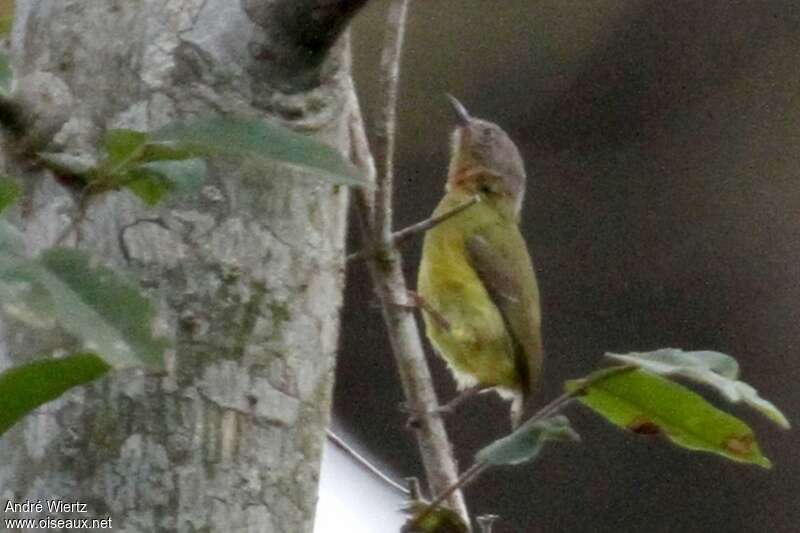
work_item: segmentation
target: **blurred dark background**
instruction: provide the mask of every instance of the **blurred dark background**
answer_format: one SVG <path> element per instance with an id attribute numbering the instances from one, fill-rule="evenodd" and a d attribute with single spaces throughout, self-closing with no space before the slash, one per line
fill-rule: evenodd
<path id="1" fill-rule="evenodd" d="M 530 180 L 522 224 L 537 269 L 543 300 L 543 326 L 547 359 L 543 401 L 558 395 L 563 380 L 584 375 L 604 362 L 601 354 L 670 347 L 719 350 L 738 357 L 744 379 L 784 410 L 791 422 L 800 422 L 800 352 L 800 5 L 796 1 L 528 0 L 427 0 L 412 2 L 402 74 L 397 162 L 396 227 L 427 217 L 443 193 L 451 117 L 443 92 L 456 94 L 474 115 L 499 122 L 521 146 Z M 705 532 L 800 532 L 800 464 L 796 431 L 784 432 L 752 410 L 732 409 L 756 430 L 764 452 L 776 464 L 772 471 L 729 462 L 714 455 L 685 452 L 660 439 L 622 433 L 576 405 L 567 412 L 584 439 L 580 445 L 554 446 L 534 465 L 489 473 L 466 491 L 472 513 L 499 513 L 497 532 Z M 379 313 L 370 307 L 372 295 L 364 265 L 350 266 L 335 398 L 335 420 L 398 475 L 422 475 L 416 444 L 396 406 L 403 398 Z M 476 449 L 507 431 L 507 407 L 491 394 L 470 401 L 446 421 L 461 464 L 468 465 Z M 374 0 L 357 20 L 354 38 L 356 77 L 368 118 L 376 116 L 377 68 L 383 32 L 385 1 Z M 440 398 L 454 395 L 453 381 L 438 359 L 430 357 Z M 410 286 L 414 286 L 420 241 L 407 246 L 406 267 Z"/>

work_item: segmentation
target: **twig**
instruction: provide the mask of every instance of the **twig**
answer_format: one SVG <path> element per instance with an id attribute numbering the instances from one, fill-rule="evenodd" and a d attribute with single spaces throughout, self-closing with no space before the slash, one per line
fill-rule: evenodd
<path id="1" fill-rule="evenodd" d="M 389 477 L 346 443 L 342 438 L 337 435 L 331 430 L 327 428 L 326 432 L 329 440 L 340 449 L 385 483 L 399 491 L 405 495 L 410 495 L 410 490 Z"/>
<path id="2" fill-rule="evenodd" d="M 393 214 L 392 203 L 394 176 L 394 160 L 397 102 L 402 47 L 404 42 L 407 13 L 410 0 L 393 0 L 388 7 L 386 31 L 380 66 L 381 76 L 380 81 L 381 99 L 383 104 L 381 117 L 375 126 L 375 138 L 374 153 L 378 168 L 372 224 L 374 233 L 382 241 L 389 241 L 391 234 L 391 227 Z"/>
<path id="3" fill-rule="evenodd" d="M 381 303 L 383 316 L 408 407 L 419 411 L 438 404 L 416 320 L 409 310 L 392 305 L 406 296 L 407 292 L 400 256 L 395 247 L 390 246 L 380 264 L 374 260 L 367 262 L 370 276 Z M 387 187 L 386 176 L 377 176 L 374 159 L 367 140 L 358 100 L 354 96 L 351 105 L 351 122 L 350 127 L 353 161 L 368 179 L 372 179 L 381 184 L 379 195 L 373 197 L 365 187 L 354 190 L 354 201 L 365 246 L 369 250 L 374 242 L 386 241 L 375 227 L 375 219 L 380 218 L 382 228 L 391 228 L 386 222 L 391 220 L 391 187 Z M 427 417 L 414 429 L 431 494 L 441 493 L 458 479 L 457 469 L 443 422 L 439 417 Z M 401 33 L 407 1 L 395 0 L 390 10 L 390 17 L 387 32 Z M 469 516 L 462 494 L 456 490 L 448 498 L 449 505 L 469 524 Z M 394 108 L 396 85 L 393 94 L 389 90 L 386 102 L 388 106 Z M 400 42 L 397 38 L 387 38 L 387 44 Z M 395 84 L 399 66 L 388 70 L 395 72 Z M 383 155 L 382 171 L 388 168 Z M 382 130 L 388 131 L 387 122 L 383 121 Z M 391 118 L 394 111 L 383 116 Z M 384 78 L 391 78 L 391 74 L 384 74 Z M 388 123 L 395 124 L 393 118 Z M 394 57 L 399 58 L 399 52 Z"/>
<path id="4" fill-rule="evenodd" d="M 583 388 L 582 388 L 575 391 L 563 393 L 550 402 L 524 422 L 519 426 L 528 425 L 537 422 L 554 415 L 573 400 L 575 396 L 582 394 Z"/>
<path id="5" fill-rule="evenodd" d="M 444 213 L 424 220 L 392 233 L 389 241 L 382 244 L 382 247 L 397 246 L 401 245 L 413 236 L 427 231 L 467 209 L 480 201 L 480 197 L 476 196 L 469 200 Z M 381 247 L 376 248 L 366 248 L 348 255 L 346 259 L 347 262 L 363 259 L 377 252 Z"/>
<path id="6" fill-rule="evenodd" d="M 371 278 L 381 301 L 383 316 L 407 402 L 410 408 L 420 411 L 437 402 L 416 321 L 410 311 L 391 304 L 407 293 L 399 257 L 394 250 L 392 262 L 378 266 L 375 261 L 367 261 Z M 457 480 L 457 470 L 443 422 L 439 417 L 424 417 L 415 430 L 431 493 L 441 493 Z M 367 144 L 359 109 L 355 102 L 351 127 L 353 147 L 353 162 L 360 167 L 366 176 L 374 175 L 374 164 Z M 359 216 L 362 234 L 366 242 L 370 242 L 371 236 L 369 221 L 369 201 L 365 187 L 354 191 L 354 200 Z M 449 496 L 450 506 L 458 512 L 467 524 L 468 515 L 461 492 L 453 491 Z"/>

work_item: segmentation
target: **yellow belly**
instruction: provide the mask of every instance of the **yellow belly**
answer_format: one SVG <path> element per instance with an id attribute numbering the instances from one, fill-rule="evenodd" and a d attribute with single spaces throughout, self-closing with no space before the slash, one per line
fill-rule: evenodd
<path id="1" fill-rule="evenodd" d="M 501 315 L 474 269 L 470 266 L 464 241 L 475 224 L 464 224 L 459 215 L 426 233 L 418 279 L 417 290 L 431 308 L 435 309 L 449 324 L 449 328 L 443 327 L 427 313 L 423 312 L 427 335 L 436 350 L 448 364 L 461 389 L 477 384 L 486 387 L 498 387 L 515 391 L 519 389 L 519 378 L 514 361 L 513 343 Z M 477 211 L 482 207 L 478 205 L 470 209 Z M 471 215 L 481 215 L 472 211 Z"/>

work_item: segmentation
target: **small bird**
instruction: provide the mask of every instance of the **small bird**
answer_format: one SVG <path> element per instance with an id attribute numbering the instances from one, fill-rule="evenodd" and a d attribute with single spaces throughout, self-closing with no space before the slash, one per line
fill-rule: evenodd
<path id="1" fill-rule="evenodd" d="M 452 136 L 452 149 L 445 195 L 433 213 L 434 217 L 448 212 L 477 196 L 477 203 L 429 230 L 425 235 L 417 285 L 427 335 L 438 354 L 447 362 L 462 394 L 493 388 L 503 397 L 512 399 L 511 413 L 512 425 L 517 426 L 524 411 L 530 409 L 530 400 L 542 371 L 543 352 L 540 331 L 541 314 L 538 285 L 530 256 L 518 225 L 526 184 L 524 163 L 517 147 L 504 130 L 492 122 L 471 117 L 459 101 L 448 95 L 456 115 L 457 125 Z"/>

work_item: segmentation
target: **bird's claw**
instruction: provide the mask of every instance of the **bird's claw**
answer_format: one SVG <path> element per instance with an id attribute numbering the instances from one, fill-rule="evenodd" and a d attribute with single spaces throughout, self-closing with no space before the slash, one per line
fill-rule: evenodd
<path id="1" fill-rule="evenodd" d="M 453 412 L 453 407 L 447 404 L 438 406 L 431 409 L 417 409 L 410 407 L 407 403 L 403 402 L 399 405 L 399 410 L 404 413 L 409 415 L 405 426 L 412 429 L 418 429 L 423 418 L 438 416 L 439 417 Z"/>

